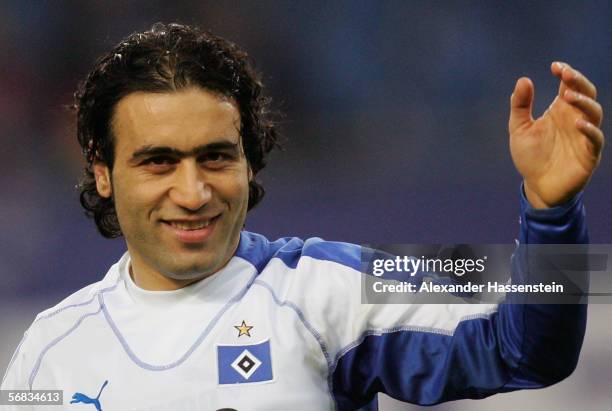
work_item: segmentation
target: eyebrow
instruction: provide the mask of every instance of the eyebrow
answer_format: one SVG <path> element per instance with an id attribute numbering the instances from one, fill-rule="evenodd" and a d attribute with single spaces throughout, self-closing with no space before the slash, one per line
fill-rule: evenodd
<path id="1" fill-rule="evenodd" d="M 236 143 L 227 142 L 217 142 L 204 145 L 198 146 L 188 151 L 184 151 L 168 146 L 161 146 L 145 145 L 134 151 L 129 161 L 134 163 L 145 157 L 160 155 L 169 155 L 180 158 L 191 156 L 198 156 L 213 151 L 228 151 L 237 154 L 240 152 L 239 145 Z"/>

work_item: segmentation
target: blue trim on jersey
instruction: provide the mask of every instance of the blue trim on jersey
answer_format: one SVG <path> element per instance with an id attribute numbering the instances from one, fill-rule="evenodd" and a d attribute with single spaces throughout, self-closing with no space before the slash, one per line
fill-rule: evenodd
<path id="1" fill-rule="evenodd" d="M 362 344 L 369 344 L 367 340 L 373 337 L 381 337 L 381 339 L 373 338 L 373 342 L 377 343 L 389 338 L 397 338 L 392 335 L 404 333 L 407 335 L 414 333 L 424 335 L 438 335 L 441 342 L 446 338 L 453 338 L 454 331 L 430 327 L 412 326 L 399 326 L 387 329 L 367 330 L 356 340 L 339 351 L 334 360 L 332 367 L 333 378 L 341 378 L 336 373 L 336 369 L 345 367 L 344 363 L 356 361 L 351 356 L 359 355 L 358 352 Z M 334 396 L 341 409 L 354 409 L 357 407 L 363 407 L 366 405 L 362 401 L 372 401 L 367 396 L 374 395 L 379 391 L 370 392 L 362 389 L 361 394 L 356 396 L 352 394 L 348 398 L 351 405 L 347 404 L 347 399 L 342 397 L 342 393 L 334 393 Z M 495 309 L 488 312 L 473 314 L 460 319 L 459 324 L 469 321 L 482 320 L 486 320 L 496 313 Z M 411 358 L 410 363 L 413 364 L 413 361 L 418 361 L 411 352 L 404 347 L 404 350 L 394 351 L 398 353 L 398 357 L 406 356 L 406 358 Z M 376 375 L 380 370 L 373 367 L 371 375 Z M 379 364 L 379 368 L 384 369 L 390 365 Z M 435 344 L 430 347 L 435 353 L 436 349 Z M 402 380 L 404 377 L 403 371 L 399 370 Z M 414 387 L 414 382 L 406 381 Z M 361 400 L 359 399 L 363 394 L 367 395 Z M 422 344 L 420 340 L 415 344 Z M 434 336 L 434 341 L 439 339 Z M 444 350 L 440 349 L 441 354 Z M 390 368 L 398 368 L 394 366 Z"/>
<path id="2" fill-rule="evenodd" d="M 319 260 L 335 262 L 361 272 L 361 255 L 362 247 L 358 245 L 340 242 L 333 242 L 325 241 L 319 238 L 310 238 L 304 241 L 296 237 L 288 237 L 279 239 L 273 242 L 268 241 L 264 236 L 246 231 L 242 231 L 240 243 L 235 255 L 246 260 L 255 266 L 259 273 L 269 263 L 270 258 L 279 258 L 288 268 L 296 268 L 301 257 L 309 257 Z"/>
<path id="3" fill-rule="evenodd" d="M 273 255 L 278 249 L 284 246 L 288 243 L 300 242 L 302 240 L 289 238 L 282 238 L 275 241 L 271 242 L 262 235 L 241 230 L 239 244 L 234 256 L 237 256 L 245 260 L 255 267 L 258 273 L 262 271 Z"/>
<path id="4" fill-rule="evenodd" d="M 319 238 L 311 238 L 305 242 L 302 256 L 310 257 L 319 260 L 331 261 L 352 268 L 357 271 L 361 271 L 361 247 L 357 245 L 339 242 L 327 242 Z"/>
<path id="5" fill-rule="evenodd" d="M 463 398 L 482 398 L 497 392 L 508 391 L 512 388 L 503 388 L 511 377 L 499 355 L 499 342 L 494 336 L 497 312 L 485 318 L 473 319 L 460 322 L 453 335 L 417 330 L 393 330 L 380 334 L 373 331 L 367 332 L 360 341 L 339 359 L 333 375 L 334 394 L 339 410 L 350 410 L 366 405 L 377 392 L 384 392 L 396 399 L 424 405 L 431 405 L 445 401 Z"/>

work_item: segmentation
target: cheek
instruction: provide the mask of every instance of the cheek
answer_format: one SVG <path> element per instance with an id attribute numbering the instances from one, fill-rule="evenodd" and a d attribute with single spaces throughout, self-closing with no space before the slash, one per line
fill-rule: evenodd
<path id="1" fill-rule="evenodd" d="M 245 170 L 223 176 L 219 176 L 219 178 L 213 186 L 213 190 L 222 198 L 233 203 L 237 203 L 248 202 L 249 188 L 249 182 L 248 175 L 245 167 Z"/>
<path id="2" fill-rule="evenodd" d="M 115 206 L 120 225 L 128 229 L 139 224 L 139 221 L 145 220 L 158 203 L 160 195 L 160 185 L 129 181 L 120 178 L 115 181 L 114 188 L 114 196 Z"/>
<path id="3" fill-rule="evenodd" d="M 249 193 L 249 181 L 245 178 L 236 183 L 234 188 L 235 200 L 236 202 L 241 204 L 245 210 L 246 211 L 248 203 Z"/>

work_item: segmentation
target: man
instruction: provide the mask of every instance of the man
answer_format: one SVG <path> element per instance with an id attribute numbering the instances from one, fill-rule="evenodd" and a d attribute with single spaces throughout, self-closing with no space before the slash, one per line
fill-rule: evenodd
<path id="1" fill-rule="evenodd" d="M 146 32 L 134 34 L 100 59 L 77 93 L 78 138 L 88 162 L 82 187 L 81 202 L 105 237 L 125 236 L 128 251 L 100 281 L 79 291 L 37 317 L 17 349 L 1 385 L 3 389 L 62 389 L 67 409 L 125 410 L 129 409 L 350 410 L 374 405 L 377 391 L 405 401 L 426 405 L 461 398 L 482 398 L 495 393 L 550 385 L 570 375 L 576 364 L 585 329 L 585 305 L 365 305 L 360 303 L 360 247 L 350 244 L 286 238 L 271 242 L 259 235 L 242 230 L 248 212 L 265 194 L 255 179 L 277 139 L 260 81 L 246 61 L 246 55 L 231 43 L 191 27 L 159 24 Z M 553 63 L 551 72 L 560 79 L 559 93 L 545 114 L 535 121 L 531 116 L 533 86 L 528 78 L 519 79 L 511 99 L 510 146 L 515 164 L 522 176 L 520 242 L 525 243 L 587 243 L 581 192 L 599 162 L 604 138 L 599 126 L 603 114 L 592 83 L 566 63 Z"/>

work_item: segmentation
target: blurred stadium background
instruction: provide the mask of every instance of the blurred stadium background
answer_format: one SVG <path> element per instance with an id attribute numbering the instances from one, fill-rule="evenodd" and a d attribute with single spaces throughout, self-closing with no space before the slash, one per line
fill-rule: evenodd
<path id="1" fill-rule="evenodd" d="M 2 223 L 0 257 L 0 368 L 4 369 L 23 333 L 36 314 L 79 288 L 100 278 L 125 249 L 122 240 L 103 240 L 79 208 L 75 186 L 83 169 L 71 114 L 67 109 L 77 82 L 85 76 L 96 57 L 133 31 L 149 28 L 156 21 L 199 24 L 243 46 L 263 73 L 273 99 L 284 114 L 285 152 L 275 154 L 261 177 L 268 191 L 267 199 L 248 217 L 247 228 L 274 238 L 287 235 L 310 236 L 360 243 L 510 243 L 517 234 L 519 178 L 508 155 L 506 127 L 509 97 L 518 76 L 529 75 L 536 84 L 536 113 L 541 114 L 557 91 L 557 81 L 548 72 L 551 60 L 566 60 L 589 76 L 598 87 L 600 100 L 610 118 L 612 91 L 612 7 L 609 1 L 506 2 L 446 1 L 271 2 L 143 1 L 2 1 L 0 5 L 0 126 L 2 143 L 0 219 Z M 609 304 L 590 308 L 589 327 L 580 363 L 572 378 L 545 390 L 507 394 L 482 401 L 461 401 L 430 408 L 434 410 L 612 410 L 612 334 Z M 612 167 L 608 144 L 605 159 L 586 192 L 591 238 L 595 243 L 612 243 L 611 195 Z M 407 410 L 417 408 L 383 399 L 381 410 Z M 612 138 L 610 123 L 604 119 L 607 138 Z"/>

